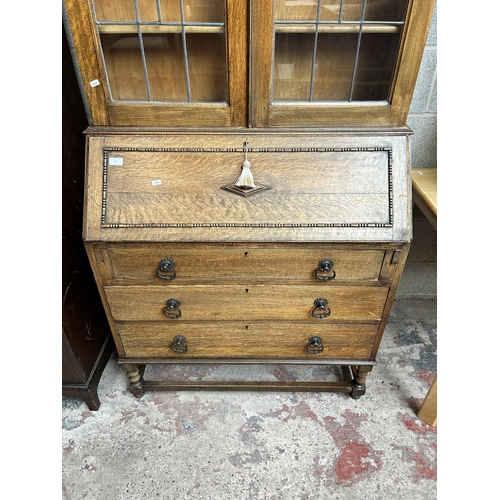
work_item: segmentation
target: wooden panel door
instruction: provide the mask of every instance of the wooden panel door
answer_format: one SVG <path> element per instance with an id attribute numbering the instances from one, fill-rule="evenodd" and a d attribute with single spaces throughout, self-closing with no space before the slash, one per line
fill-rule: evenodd
<path id="1" fill-rule="evenodd" d="M 253 0 L 251 12 L 251 63 L 252 71 L 250 124 L 255 127 L 278 126 L 404 126 L 406 119 L 434 6 L 434 0 L 312 0 L 306 2 L 290 2 L 286 0 Z"/>
<path id="2" fill-rule="evenodd" d="M 179 126 L 245 126 L 247 122 L 247 3 L 215 0 L 209 4 L 203 0 L 91 0 L 64 0 L 76 50 L 84 89 L 87 96 L 93 124 L 98 125 Z"/>

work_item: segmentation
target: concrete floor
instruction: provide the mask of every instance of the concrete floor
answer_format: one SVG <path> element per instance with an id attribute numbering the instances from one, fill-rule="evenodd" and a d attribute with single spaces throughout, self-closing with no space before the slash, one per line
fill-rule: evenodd
<path id="1" fill-rule="evenodd" d="M 367 394 L 357 400 L 339 393 L 237 392 L 155 392 L 136 399 L 127 390 L 127 377 L 113 355 L 99 384 L 100 410 L 92 413 L 81 400 L 62 398 L 62 487 L 64 500 L 207 499 L 280 499 L 427 500 L 437 498 L 437 429 L 420 421 L 416 414 L 436 372 L 436 307 L 435 290 L 420 298 L 411 295 L 412 277 L 409 271 L 406 283 L 402 283 L 380 348 L 376 366 L 367 379 Z M 255 368 L 254 377 L 321 379 L 330 376 L 329 369 L 303 370 L 292 367 Z M 234 369 L 190 366 L 174 370 L 176 377 L 227 377 L 236 373 Z"/>
<path id="2" fill-rule="evenodd" d="M 265 500 L 325 499 L 374 500 L 431 500 L 437 498 L 437 430 L 418 419 L 417 413 L 436 372 L 437 320 L 437 233 L 417 208 L 413 215 L 414 239 L 374 369 L 367 378 L 367 393 L 358 400 L 340 393 L 238 392 L 151 392 L 136 400 L 128 391 L 128 378 L 113 356 L 103 374 L 99 387 L 100 409 L 92 413 L 81 400 L 62 398 L 62 487 L 64 500 L 138 500 L 142 499 Z M 326 380 L 335 370 L 289 367 L 250 368 L 244 376 L 256 379 L 284 379 Z M 226 379 L 241 376 L 241 369 L 188 365 L 171 371 L 170 375 L 181 379 L 212 378 Z"/>

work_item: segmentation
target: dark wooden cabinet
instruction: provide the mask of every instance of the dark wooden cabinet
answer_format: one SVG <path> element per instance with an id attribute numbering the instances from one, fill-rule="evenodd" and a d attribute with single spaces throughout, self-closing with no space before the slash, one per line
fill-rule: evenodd
<path id="1" fill-rule="evenodd" d="M 64 29 L 62 33 L 62 101 L 62 247 L 62 396 L 83 398 L 91 410 L 97 410 L 99 406 L 97 387 L 102 372 L 114 348 L 109 327 L 82 241 L 85 152 L 85 139 L 83 133 L 88 124 Z"/>

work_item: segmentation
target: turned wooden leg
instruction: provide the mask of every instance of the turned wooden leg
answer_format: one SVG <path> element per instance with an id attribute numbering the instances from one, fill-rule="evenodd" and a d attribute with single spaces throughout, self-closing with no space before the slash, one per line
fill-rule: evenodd
<path id="1" fill-rule="evenodd" d="M 122 366 L 126 371 L 129 377 L 130 384 L 129 391 L 136 397 L 140 397 L 144 394 L 142 374 L 139 365 L 135 364 L 123 364 Z"/>
<path id="2" fill-rule="evenodd" d="M 366 390 L 366 385 L 365 385 L 367 374 L 374 368 L 370 365 L 367 366 L 363 366 L 353 367 L 354 378 L 353 383 L 353 388 L 351 393 L 351 397 L 355 399 L 359 399 L 363 395 L 365 394 Z"/>

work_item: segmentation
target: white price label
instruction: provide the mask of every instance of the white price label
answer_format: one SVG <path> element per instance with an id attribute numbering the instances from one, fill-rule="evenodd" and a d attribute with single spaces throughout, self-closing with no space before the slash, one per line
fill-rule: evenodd
<path id="1" fill-rule="evenodd" d="M 152 183 L 153 186 L 156 186 L 161 184 L 161 180 L 159 179 L 155 180 L 153 180 Z"/>
<path id="2" fill-rule="evenodd" d="M 98 79 L 97 79 L 90 81 L 90 85 L 92 88 L 97 86 L 101 84 L 100 83 Z"/>
<path id="3" fill-rule="evenodd" d="M 121 157 L 112 157 L 114 158 L 109 158 L 109 166 L 123 166 L 123 158 Z"/>

